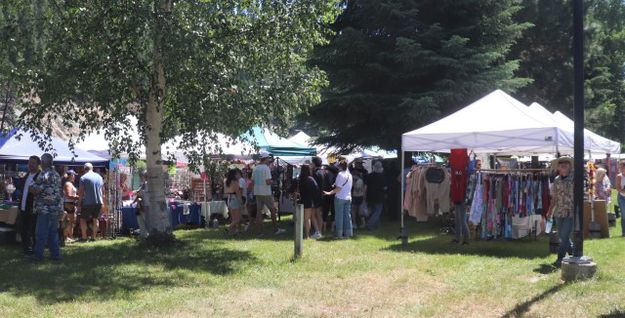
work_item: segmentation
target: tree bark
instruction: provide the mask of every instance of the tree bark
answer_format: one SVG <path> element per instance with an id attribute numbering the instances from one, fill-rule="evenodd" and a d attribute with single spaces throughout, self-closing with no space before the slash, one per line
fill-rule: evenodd
<path id="1" fill-rule="evenodd" d="M 146 223 L 150 236 L 171 235 L 172 229 L 165 194 L 165 183 L 163 165 L 161 153 L 161 135 L 163 123 L 163 108 L 166 95 L 166 84 L 164 68 L 163 47 L 163 34 L 165 30 L 165 19 L 169 19 L 172 5 L 172 0 L 155 0 L 155 19 L 153 39 L 153 70 L 150 91 L 145 112 L 146 132 L 146 157 L 149 207 L 146 212 Z"/>

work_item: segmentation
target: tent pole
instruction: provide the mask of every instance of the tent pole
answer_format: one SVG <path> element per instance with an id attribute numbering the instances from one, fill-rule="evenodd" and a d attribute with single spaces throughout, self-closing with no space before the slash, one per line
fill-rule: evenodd
<path id="1" fill-rule="evenodd" d="M 405 152 L 401 148 L 401 161 L 400 184 L 400 190 L 401 188 L 400 199 L 401 201 L 399 206 L 401 211 L 400 214 L 401 223 L 400 236 L 402 242 L 402 246 L 407 247 L 408 243 L 407 235 L 405 225 L 403 204 L 404 200 L 405 182 L 405 177 L 404 173 L 405 167 Z"/>

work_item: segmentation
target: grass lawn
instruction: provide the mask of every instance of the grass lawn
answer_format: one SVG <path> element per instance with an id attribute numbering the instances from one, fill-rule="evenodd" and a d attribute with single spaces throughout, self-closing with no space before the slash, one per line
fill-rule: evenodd
<path id="1" fill-rule="evenodd" d="M 409 249 L 402 249 L 397 239 L 398 223 L 388 223 L 378 232 L 358 232 L 356 239 L 345 241 L 305 241 L 304 258 L 295 262 L 291 261 L 293 250 L 292 231 L 276 240 L 275 236 L 229 238 L 219 229 L 180 230 L 175 233 L 182 243 L 177 246 L 159 249 L 146 249 L 128 238 L 72 245 L 63 250 L 65 258 L 61 263 L 47 262 L 32 264 L 24 261 L 17 246 L 0 246 L 0 317 L 267 317 L 598 317 L 619 317 L 625 315 L 624 289 L 625 283 L 625 238 L 620 237 L 620 226 L 611 229 L 611 239 L 586 241 L 586 254 L 594 257 L 599 267 L 598 276 L 591 281 L 568 284 L 560 283 L 560 273 L 551 271 L 548 265 L 555 260 L 548 252 L 548 239 L 511 241 L 474 241 L 468 246 L 450 245 L 450 236 L 440 234 L 436 224 L 417 224 L 411 221 Z"/>

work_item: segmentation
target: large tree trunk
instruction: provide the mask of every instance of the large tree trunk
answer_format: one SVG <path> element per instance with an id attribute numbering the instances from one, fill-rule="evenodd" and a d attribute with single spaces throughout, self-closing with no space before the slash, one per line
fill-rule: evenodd
<path id="1" fill-rule="evenodd" d="M 155 11 L 155 27 L 153 39 L 153 71 L 151 87 L 145 114 L 146 126 L 146 159 L 148 179 L 149 207 L 146 216 L 146 224 L 151 237 L 171 236 L 172 229 L 165 194 L 165 185 L 163 165 L 161 153 L 161 135 L 163 123 L 163 109 L 166 92 L 166 86 L 162 48 L 163 44 L 163 34 L 165 30 L 165 19 L 170 18 L 167 12 L 171 12 L 171 0 L 157 0 Z"/>

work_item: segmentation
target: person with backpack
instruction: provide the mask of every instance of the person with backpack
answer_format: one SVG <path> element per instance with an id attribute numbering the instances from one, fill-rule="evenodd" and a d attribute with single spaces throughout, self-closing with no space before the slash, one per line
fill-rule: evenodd
<path id="1" fill-rule="evenodd" d="M 313 217 L 315 211 L 321 204 L 321 190 L 312 175 L 310 166 L 306 164 L 302 165 L 298 183 L 299 183 L 300 203 L 304 205 L 304 237 L 307 238 L 312 237 L 310 236 L 311 224 L 315 231 L 312 238 L 317 239 L 321 238 L 320 227 L 315 217 Z"/>

